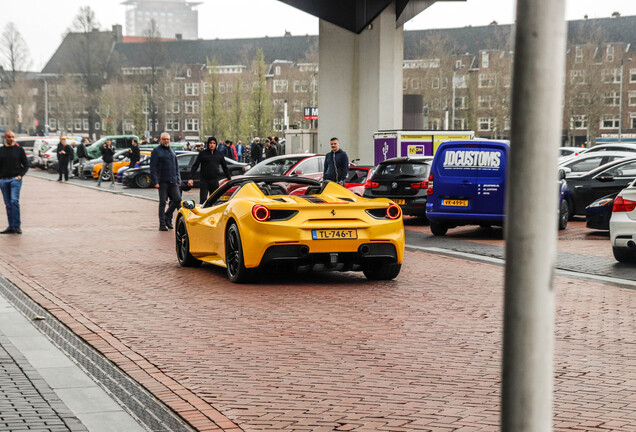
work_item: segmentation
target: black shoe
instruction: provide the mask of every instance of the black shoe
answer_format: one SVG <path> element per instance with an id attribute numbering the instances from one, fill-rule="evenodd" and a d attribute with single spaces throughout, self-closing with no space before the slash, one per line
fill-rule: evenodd
<path id="1" fill-rule="evenodd" d="M 17 231 L 13 228 L 10 228 L 10 227 L 6 229 L 5 230 L 0 232 L 0 234 L 15 234 L 16 232 Z"/>
<path id="2" fill-rule="evenodd" d="M 20 234 L 21 236 L 22 232 L 22 231 L 20 227 L 16 227 L 18 228 L 15 228 L 15 232 L 16 234 Z"/>
<path id="3" fill-rule="evenodd" d="M 166 226 L 168 229 L 174 229 L 174 227 L 171 223 L 167 223 Z"/>
<path id="4" fill-rule="evenodd" d="M 62 180 L 61 178 L 56 181 L 60 182 L 62 181 Z"/>
<path id="5" fill-rule="evenodd" d="M 168 231 L 168 228 L 167 227 L 162 225 L 162 226 L 159 227 L 159 231 Z"/>

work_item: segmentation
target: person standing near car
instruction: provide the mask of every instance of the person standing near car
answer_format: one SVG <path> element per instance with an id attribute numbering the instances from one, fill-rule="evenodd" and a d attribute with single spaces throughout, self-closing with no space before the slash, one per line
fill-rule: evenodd
<path id="1" fill-rule="evenodd" d="M 78 166 L 78 176 L 81 180 L 85 178 L 84 173 L 84 167 L 90 158 L 89 157 L 85 144 L 86 140 L 84 140 L 77 146 Z"/>
<path id="2" fill-rule="evenodd" d="M 265 143 L 265 158 L 268 159 L 270 158 L 278 155 L 277 149 L 275 144 L 272 140 L 268 139 L 267 139 Z"/>
<path id="3" fill-rule="evenodd" d="M 67 144 L 68 150 L 68 168 L 69 176 L 73 177 L 73 166 L 75 161 L 76 143 L 75 141 L 71 141 L 71 143 Z"/>
<path id="4" fill-rule="evenodd" d="M 330 141 L 331 150 L 326 156 L 324 164 L 323 181 L 327 181 L 328 180 L 343 184 L 348 174 L 349 161 L 348 156 L 340 147 L 338 138 L 334 137 Z"/>
<path id="5" fill-rule="evenodd" d="M 159 192 L 159 204 L 158 211 L 160 224 L 159 231 L 166 231 L 173 228 L 172 219 L 173 212 L 179 207 L 181 197 L 179 188 L 181 183 L 181 179 L 176 154 L 170 147 L 170 134 L 163 132 L 160 138 L 160 145 L 156 147 L 152 150 L 150 162 L 150 174 L 152 183 Z M 169 198 L 170 203 L 166 211 L 166 204 Z"/>
<path id="6" fill-rule="evenodd" d="M 15 139 L 15 134 L 11 131 L 6 131 L 5 136 L 5 145 L 0 148 L 0 186 L 5 204 L 9 227 L 0 233 L 1 234 L 22 234 L 19 201 L 20 192 L 22 184 L 22 180 L 28 169 L 28 160 L 24 149 L 16 144 Z"/>
<path id="7" fill-rule="evenodd" d="M 140 159 L 140 151 L 138 143 L 136 139 L 132 139 L 132 146 L 130 150 L 129 151 L 129 156 L 130 162 L 129 166 L 130 168 L 134 168 L 137 162 L 138 163 Z"/>
<path id="8" fill-rule="evenodd" d="M 226 178 L 230 180 L 231 176 L 224 157 L 222 153 L 217 148 L 217 141 L 215 137 L 209 137 L 206 144 L 206 148 L 198 154 L 192 167 L 188 186 L 193 186 L 193 178 L 197 170 L 201 165 L 200 186 L 200 203 L 202 203 L 207 199 L 208 195 L 215 191 L 219 186 L 219 180 L 222 170 Z"/>
<path id="9" fill-rule="evenodd" d="M 102 166 L 100 172 L 98 176 L 98 188 L 101 184 L 103 174 L 109 174 L 111 181 L 111 186 L 115 185 L 114 184 L 113 163 L 114 148 L 113 150 L 110 140 L 106 140 L 106 142 L 100 149 L 102 156 Z"/>
<path id="10" fill-rule="evenodd" d="M 57 181 L 68 181 L 69 171 L 68 173 L 69 158 L 68 149 L 73 150 L 66 144 L 66 138 L 60 136 L 60 141 L 58 145 L 56 150 L 58 161 L 58 172 L 59 176 Z"/>

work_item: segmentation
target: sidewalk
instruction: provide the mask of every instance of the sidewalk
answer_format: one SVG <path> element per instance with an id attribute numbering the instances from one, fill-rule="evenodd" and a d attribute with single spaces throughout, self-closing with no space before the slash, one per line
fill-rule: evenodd
<path id="1" fill-rule="evenodd" d="M 8 302 L 4 296 L 0 295 L 0 430 L 5 431 L 29 430 L 59 432 L 65 431 L 76 432 L 86 431 L 93 432 L 121 431 L 140 432 L 148 430 L 141 426 L 126 412 L 99 386 L 92 380 L 70 359 L 37 329 L 37 325 L 30 322 Z"/>

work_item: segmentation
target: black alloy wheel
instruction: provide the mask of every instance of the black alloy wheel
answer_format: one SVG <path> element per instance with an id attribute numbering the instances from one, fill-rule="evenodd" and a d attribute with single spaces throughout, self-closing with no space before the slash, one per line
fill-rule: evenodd
<path id="1" fill-rule="evenodd" d="M 150 183 L 151 183 L 150 177 L 148 174 L 142 173 L 135 178 L 135 184 L 140 188 L 146 188 L 150 187 Z"/>
<path id="2" fill-rule="evenodd" d="M 250 281 L 253 275 L 253 271 L 245 267 L 244 262 L 243 249 L 239 229 L 235 223 L 231 223 L 228 228 L 226 234 L 226 260 L 227 274 L 230 281 L 234 283 L 244 283 Z"/>
<path id="3" fill-rule="evenodd" d="M 179 264 L 184 267 L 197 267 L 203 263 L 190 254 L 189 245 L 189 239 L 186 224 L 184 218 L 180 216 L 177 222 L 177 226 L 175 232 L 175 238 L 176 252 Z"/>

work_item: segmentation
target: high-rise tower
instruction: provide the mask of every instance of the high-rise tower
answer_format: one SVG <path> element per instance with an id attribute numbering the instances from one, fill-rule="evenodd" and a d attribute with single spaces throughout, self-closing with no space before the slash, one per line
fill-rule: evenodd
<path id="1" fill-rule="evenodd" d="M 201 2 L 189 2 L 185 0 L 127 0 L 121 3 L 129 7 L 126 13 L 126 36 L 144 36 L 150 25 L 151 20 L 155 20 L 158 29 L 162 37 L 169 38 L 179 34 L 185 39 L 198 39 L 198 12 L 195 7 Z"/>

